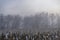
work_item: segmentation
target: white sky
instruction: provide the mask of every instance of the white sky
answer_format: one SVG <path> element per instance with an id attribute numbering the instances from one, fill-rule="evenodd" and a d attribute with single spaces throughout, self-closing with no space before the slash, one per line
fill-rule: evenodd
<path id="1" fill-rule="evenodd" d="M 59 13 L 60 10 L 60 1 L 59 0 L 6 0 L 6 1 L 4 1 L 4 4 L 2 4 L 3 6 L 2 6 L 2 11 L 4 14 L 21 14 L 21 15 L 30 15 L 30 14 L 34 14 L 38 12 L 46 11 L 46 12 L 53 12 L 53 13 L 56 13 L 56 12 Z M 2 2 L 3 2 L 3 1 Z"/>

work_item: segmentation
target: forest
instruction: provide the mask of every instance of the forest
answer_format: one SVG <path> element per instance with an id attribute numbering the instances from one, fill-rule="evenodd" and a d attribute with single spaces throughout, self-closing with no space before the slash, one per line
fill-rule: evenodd
<path id="1" fill-rule="evenodd" d="M 34 15 L 26 16 L 22 17 L 21 15 L 8 15 L 0 14 L 0 30 L 13 29 L 19 29 L 28 31 L 28 30 L 32 31 L 32 30 L 34 31 L 47 30 L 51 29 L 49 30 L 54 29 L 59 29 L 60 27 L 60 15 L 58 14 L 50 13 L 50 14 L 46 12 L 45 14 L 45 12 L 41 12 L 41 13 L 38 14 L 38 13 Z"/>

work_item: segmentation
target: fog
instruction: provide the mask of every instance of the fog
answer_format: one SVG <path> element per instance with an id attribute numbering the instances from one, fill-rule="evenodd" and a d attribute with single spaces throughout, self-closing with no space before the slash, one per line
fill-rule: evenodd
<path id="1" fill-rule="evenodd" d="M 29 15 L 33 15 L 37 13 L 43 12 L 44 10 L 44 12 L 55 13 L 60 13 L 59 10 L 60 12 L 60 1 L 58 0 L 0 0 L 1 10 L 0 8 L 1 12 L 2 13 L 6 15 L 7 14 L 14 14 L 12 15 L 18 14 L 24 16 Z"/>
<path id="2" fill-rule="evenodd" d="M 27 30 L 31 30 L 32 31 L 33 30 L 34 31 L 35 30 L 35 31 L 46 30 L 50 29 L 51 30 L 51 29 L 59 29 L 60 28 L 60 15 L 59 14 L 60 14 L 60 1 L 59 0 L 0 0 L 0 28 L 1 30 L 4 30 L 4 29 L 7 30 L 10 29 L 11 30 L 11 29 L 21 29 L 27 31 Z M 28 29 L 26 30 L 26 29 Z M 22 18 L 23 17 L 23 18 Z"/>

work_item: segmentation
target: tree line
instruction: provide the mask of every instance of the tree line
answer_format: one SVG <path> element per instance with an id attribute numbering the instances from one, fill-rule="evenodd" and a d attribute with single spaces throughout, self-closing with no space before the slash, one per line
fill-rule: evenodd
<path id="1" fill-rule="evenodd" d="M 45 13 L 43 12 L 39 14 L 38 13 L 34 15 L 29 16 L 25 16 L 23 17 L 19 15 L 8 15 L 0 14 L 0 29 L 11 29 L 18 28 L 22 29 L 33 30 L 34 29 L 35 30 L 39 29 L 37 30 L 40 30 L 40 28 L 48 29 L 49 28 L 60 28 L 60 15 L 51 13 L 52 14 Z"/>

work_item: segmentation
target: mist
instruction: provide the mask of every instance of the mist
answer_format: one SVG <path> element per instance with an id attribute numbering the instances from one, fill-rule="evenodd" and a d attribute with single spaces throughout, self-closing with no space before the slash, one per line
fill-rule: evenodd
<path id="1" fill-rule="evenodd" d="M 47 30 L 51 28 L 51 29 L 56 28 L 60 28 L 59 25 L 60 27 L 60 21 L 59 23 L 60 19 L 60 14 L 59 16 L 60 10 L 60 1 L 58 0 L 0 0 L 0 25 L 1 27 L 0 28 L 3 29 L 10 29 L 10 30 L 14 28 L 17 29 L 18 28 L 26 30 L 26 29 L 33 30 L 38 30 L 39 31 L 40 29 L 44 30 L 42 29 L 46 30 L 47 28 Z M 32 29 L 33 28 L 35 29 Z"/>
<path id="2" fill-rule="evenodd" d="M 60 2 L 59 0 L 58 0 L 0 0 L 1 4 L 0 2 L 1 6 L 1 13 L 6 14 L 4 15 L 10 14 L 14 15 L 18 14 L 23 16 L 27 16 L 37 14 L 35 13 L 45 12 L 54 13 L 58 13 L 59 15 L 60 11 L 59 13 L 60 9 L 59 10 L 60 5 L 59 1 Z"/>

